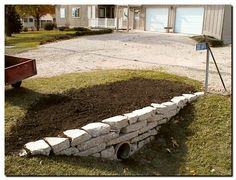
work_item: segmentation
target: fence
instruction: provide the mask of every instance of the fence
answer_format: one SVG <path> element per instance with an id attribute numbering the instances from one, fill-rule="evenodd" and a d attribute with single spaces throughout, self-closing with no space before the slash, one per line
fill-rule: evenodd
<path id="1" fill-rule="evenodd" d="M 89 19 L 89 27 L 95 27 L 110 28 L 116 28 L 117 24 L 117 20 L 116 18 L 96 18 L 94 19 Z M 122 20 L 121 17 L 118 21 L 119 21 L 118 24 L 118 28 L 122 28 Z"/>

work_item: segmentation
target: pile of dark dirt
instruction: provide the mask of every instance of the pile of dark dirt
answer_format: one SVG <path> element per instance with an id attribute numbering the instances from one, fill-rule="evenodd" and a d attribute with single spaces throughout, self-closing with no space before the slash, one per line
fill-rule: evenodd
<path id="1" fill-rule="evenodd" d="M 114 83 L 102 85 L 98 85 L 91 87 L 80 89 L 72 89 L 62 94 L 48 94 L 41 98 L 31 106 L 23 119 L 18 120 L 18 122 L 6 138 L 5 144 L 6 146 L 6 154 L 14 152 L 14 151 L 22 148 L 25 143 L 39 139 L 48 136 L 56 136 L 65 130 L 77 128 L 92 122 L 97 122 L 110 117 L 123 114 L 150 105 L 150 103 L 161 103 L 169 100 L 175 96 L 181 95 L 184 93 L 191 93 L 196 91 L 192 86 L 178 82 L 163 80 L 155 80 L 138 78 L 134 78 L 126 81 L 119 81 Z"/>

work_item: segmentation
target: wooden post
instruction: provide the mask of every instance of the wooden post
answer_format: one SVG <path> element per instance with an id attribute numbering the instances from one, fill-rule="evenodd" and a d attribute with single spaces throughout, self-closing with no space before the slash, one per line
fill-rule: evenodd
<path id="1" fill-rule="evenodd" d="M 129 5 L 127 5 L 127 32 L 129 32 L 129 15 L 130 17 L 129 12 Z"/>
<path id="2" fill-rule="evenodd" d="M 117 4 L 116 9 L 116 30 L 118 33 L 119 25 L 119 16 L 118 18 L 119 14 L 119 6 Z"/>
<path id="3" fill-rule="evenodd" d="M 107 18 L 105 18 L 105 22 L 104 23 L 106 29 L 108 27 L 107 22 Z"/>

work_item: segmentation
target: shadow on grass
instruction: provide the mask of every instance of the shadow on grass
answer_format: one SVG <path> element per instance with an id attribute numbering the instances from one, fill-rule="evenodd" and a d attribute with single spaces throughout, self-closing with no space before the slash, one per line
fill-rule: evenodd
<path id="1" fill-rule="evenodd" d="M 24 109 L 26 109 L 30 107 L 32 103 L 33 103 L 39 99 L 45 97 L 43 96 L 48 96 L 45 94 L 43 94 L 27 88 L 23 87 L 18 87 L 20 88 L 12 88 L 5 90 L 5 102 L 6 102 L 14 106 L 18 106 Z"/>

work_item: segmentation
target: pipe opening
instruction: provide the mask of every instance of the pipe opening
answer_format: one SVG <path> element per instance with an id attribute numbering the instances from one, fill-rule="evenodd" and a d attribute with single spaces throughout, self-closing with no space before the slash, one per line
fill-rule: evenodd
<path id="1" fill-rule="evenodd" d="M 119 144 L 117 147 L 116 153 L 117 155 L 117 159 L 128 159 L 130 155 L 130 149 L 131 151 L 130 144 L 128 143 L 121 143 L 123 144 Z"/>

